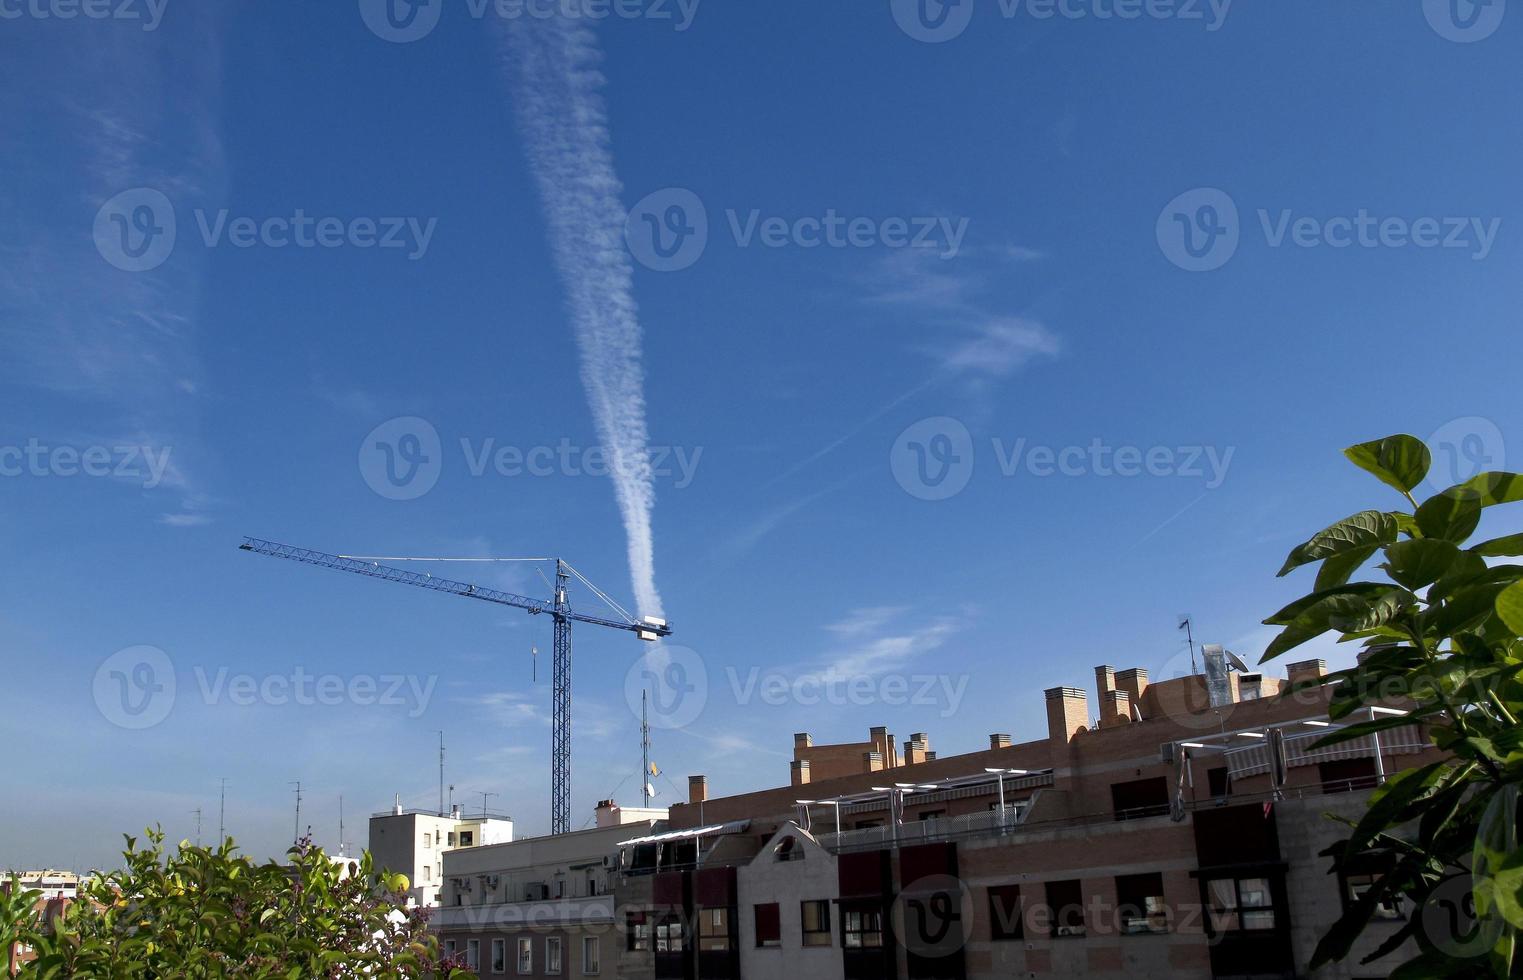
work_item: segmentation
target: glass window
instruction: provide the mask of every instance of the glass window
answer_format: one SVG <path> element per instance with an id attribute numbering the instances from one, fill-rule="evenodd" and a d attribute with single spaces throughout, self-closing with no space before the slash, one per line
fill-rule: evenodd
<path id="1" fill-rule="evenodd" d="M 545 939 L 545 973 L 549 975 L 559 975 L 562 971 L 562 938 L 557 936 L 550 936 Z"/>
<path id="2" fill-rule="evenodd" d="M 459 836 L 460 846 L 464 847 L 473 846 L 474 835 L 472 831 L 462 831 Z"/>
<path id="3" fill-rule="evenodd" d="M 527 975 L 533 972 L 533 960 L 532 939 L 528 937 L 518 938 L 517 945 L 518 954 L 517 971 L 520 975 Z"/>
<path id="4" fill-rule="evenodd" d="M 832 941 L 829 901 L 805 901 L 801 903 L 802 946 L 830 946 Z"/>
<path id="5" fill-rule="evenodd" d="M 431 879 L 431 866 L 426 864 L 423 868 L 422 880 L 426 882 Z"/>
<path id="6" fill-rule="evenodd" d="M 1157 873 L 1116 877 L 1116 882 L 1121 933 L 1126 935 L 1168 932 L 1167 909 L 1164 902 L 1162 875 Z"/>
<path id="7" fill-rule="evenodd" d="M 1383 876 L 1377 872 L 1367 874 L 1353 874 L 1345 877 L 1346 903 L 1351 906 L 1356 903 L 1380 881 Z M 1391 921 L 1404 919 L 1405 915 L 1402 907 L 1400 895 L 1387 895 L 1373 908 L 1372 919 Z"/>
<path id="8" fill-rule="evenodd" d="M 1276 920 L 1269 880 L 1264 878 L 1221 878 L 1208 881 L 1208 896 L 1213 932 L 1224 932 L 1240 930 L 1262 931 L 1275 929 Z"/>
<path id="9" fill-rule="evenodd" d="M 705 908 L 699 913 L 699 934 L 698 938 L 700 951 L 721 952 L 730 950 L 730 910 L 726 908 Z"/>
<path id="10" fill-rule="evenodd" d="M 467 940 L 466 947 L 466 965 L 468 969 L 475 971 L 479 971 L 480 967 L 480 940 L 475 939 Z"/>
<path id="11" fill-rule="evenodd" d="M 631 911 L 626 914 L 626 945 L 628 951 L 647 951 L 651 949 L 651 925 L 646 912 L 642 911 Z"/>
<path id="12" fill-rule="evenodd" d="M 657 923 L 655 931 L 655 948 L 657 952 L 682 952 L 685 948 L 685 934 L 684 923 L 680 916 L 670 915 Z"/>
<path id="13" fill-rule="evenodd" d="M 874 909 L 843 909 L 842 919 L 843 925 L 843 946 L 848 949 L 865 948 L 878 948 L 882 946 L 882 920 L 881 911 Z"/>
<path id="14" fill-rule="evenodd" d="M 444 941 L 444 950 L 447 957 L 454 957 L 457 951 L 457 942 L 453 939 Z"/>
<path id="15" fill-rule="evenodd" d="M 776 903 L 756 904 L 754 908 L 756 938 L 755 943 L 758 948 L 780 947 L 780 906 Z"/>
<path id="16" fill-rule="evenodd" d="M 451 847 L 455 846 L 456 841 L 456 837 L 455 832 L 452 831 L 448 833 L 447 840 L 447 844 Z"/>
<path id="17" fill-rule="evenodd" d="M 582 937 L 582 975 L 595 975 L 600 973 L 600 944 L 597 937 Z"/>
<path id="18" fill-rule="evenodd" d="M 501 974 L 506 971 L 506 958 L 505 939 L 495 937 L 491 942 L 491 969 L 493 973 Z"/>
<path id="19" fill-rule="evenodd" d="M 1023 938 L 1024 931 L 1023 914 L 1019 885 L 991 886 L 988 890 L 991 930 L 991 940 L 1013 940 Z"/>
<path id="20" fill-rule="evenodd" d="M 1081 937 L 1086 935 L 1081 883 L 1077 880 L 1046 882 L 1045 891 L 1050 920 L 1050 934 L 1055 937 Z"/>
<path id="21" fill-rule="evenodd" d="M 423 833 L 423 842 L 422 846 L 426 849 L 430 848 L 432 843 L 432 836 L 428 833 Z"/>

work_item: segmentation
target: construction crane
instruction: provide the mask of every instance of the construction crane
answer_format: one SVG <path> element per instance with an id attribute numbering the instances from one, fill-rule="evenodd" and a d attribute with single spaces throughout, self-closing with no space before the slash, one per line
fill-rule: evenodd
<path id="1" fill-rule="evenodd" d="M 240 550 L 523 609 L 533 615 L 548 614 L 553 620 L 552 719 L 552 834 L 561 834 L 570 831 L 571 705 L 572 627 L 573 621 L 631 632 L 644 641 L 655 642 L 673 633 L 665 620 L 647 616 L 636 619 L 562 559 L 555 559 L 554 597 L 547 601 L 383 565 L 383 561 L 420 561 L 441 559 L 365 558 L 334 555 L 246 537 Z M 618 615 L 617 619 L 574 612 L 568 597 L 570 579 L 574 576 Z M 548 562 L 552 559 L 527 559 Z"/>

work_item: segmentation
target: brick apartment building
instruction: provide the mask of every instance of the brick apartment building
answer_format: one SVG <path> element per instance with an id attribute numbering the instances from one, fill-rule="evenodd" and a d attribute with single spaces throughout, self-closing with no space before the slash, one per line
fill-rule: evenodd
<path id="1" fill-rule="evenodd" d="M 1385 774 L 1432 760 L 1435 752 L 1415 725 L 1320 751 L 1310 745 L 1337 725 L 1327 717 L 1328 686 L 1277 698 L 1287 682 L 1229 668 L 1220 648 L 1207 648 L 1205 673 L 1150 685 L 1146 671 L 1096 668 L 1098 712 L 1084 690 L 1062 687 L 1045 691 L 1047 738 L 1018 745 L 996 733 L 985 751 L 937 758 L 924 734 L 911 736 L 901 753 L 885 729 L 873 729 L 867 742 L 817 747 L 807 734 L 796 735 L 789 785 L 735 796 L 709 799 L 706 777 L 691 777 L 689 802 L 671 808 L 669 825 L 620 841 L 615 889 L 619 919 L 618 977 L 660 980 L 871 980 L 1035 977 L 1158 978 L 1381 977 L 1413 951 L 1407 947 L 1365 968 L 1355 965 L 1389 934 L 1378 922 L 1347 962 L 1312 973 L 1306 969 L 1318 935 L 1371 879 L 1332 877 L 1319 851 L 1342 835 L 1327 812 L 1356 815 Z M 1291 681 L 1325 674 L 1325 663 L 1291 664 Z M 1383 909 L 1392 925 L 1411 910 Z"/>

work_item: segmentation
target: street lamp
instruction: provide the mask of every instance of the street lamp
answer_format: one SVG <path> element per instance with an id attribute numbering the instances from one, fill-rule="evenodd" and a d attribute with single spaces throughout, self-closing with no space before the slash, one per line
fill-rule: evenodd
<path id="1" fill-rule="evenodd" d="M 1006 822 L 1006 806 L 1003 785 L 1003 776 L 1007 774 L 1022 776 L 1029 774 L 1027 770 L 1019 769 L 986 768 L 985 773 L 996 774 L 999 790 L 998 802 L 999 808 L 999 823 L 1002 829 Z"/>
<path id="2" fill-rule="evenodd" d="M 806 807 L 813 805 L 829 805 L 835 808 L 835 833 L 838 839 L 841 832 L 841 804 L 839 799 L 833 800 L 795 800 L 796 804 Z"/>

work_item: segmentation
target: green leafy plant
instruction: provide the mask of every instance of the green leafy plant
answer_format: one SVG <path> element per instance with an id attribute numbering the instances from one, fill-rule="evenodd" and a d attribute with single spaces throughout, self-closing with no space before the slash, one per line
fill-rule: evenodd
<path id="1" fill-rule="evenodd" d="M 423 912 L 405 907 L 406 877 L 376 870 L 368 852 L 360 859 L 335 860 L 305 840 L 288 852 L 289 864 L 256 864 L 238 853 L 231 838 L 213 849 L 181 843 L 176 853 L 165 852 L 162 832 L 148 831 L 146 848 L 128 836 L 122 869 L 92 880 L 62 915 L 44 923 L 28 909 L 0 907 L 0 930 L 8 941 L 21 940 L 38 953 L 20 972 L 22 978 L 85 977 L 138 978 L 352 977 L 389 978 L 432 976 L 459 978 L 472 976 L 441 960 L 436 938 L 429 933 Z"/>
<path id="2" fill-rule="evenodd" d="M 1414 912 L 1364 962 L 1388 955 L 1414 939 L 1420 952 L 1392 973 L 1395 978 L 1523 975 L 1516 936 L 1523 923 L 1523 851 L 1519 847 L 1518 798 L 1523 775 L 1523 682 L 1523 566 L 1497 560 L 1523 555 L 1523 533 L 1470 542 L 1488 508 L 1523 500 L 1523 475 L 1487 472 L 1419 502 L 1412 493 L 1430 473 L 1428 447 L 1411 435 L 1397 435 L 1348 448 L 1345 456 L 1401 494 L 1408 509 L 1361 511 L 1320 531 L 1291 552 L 1279 574 L 1319 563 L 1314 590 L 1264 621 L 1283 628 L 1262 657 L 1266 662 L 1331 631 L 1363 646 L 1357 666 L 1312 683 L 1336 682 L 1330 705 L 1331 718 L 1351 720 L 1360 708 L 1393 706 L 1406 712 L 1356 721 L 1318 741 L 1320 747 L 1419 722 L 1447 759 L 1401 772 L 1376 789 L 1349 837 L 1327 851 L 1338 873 L 1380 861 L 1384 873 L 1322 938 L 1312 966 L 1346 958 L 1381 904 L 1402 896 Z M 1377 557 L 1380 580 L 1350 580 Z"/>

